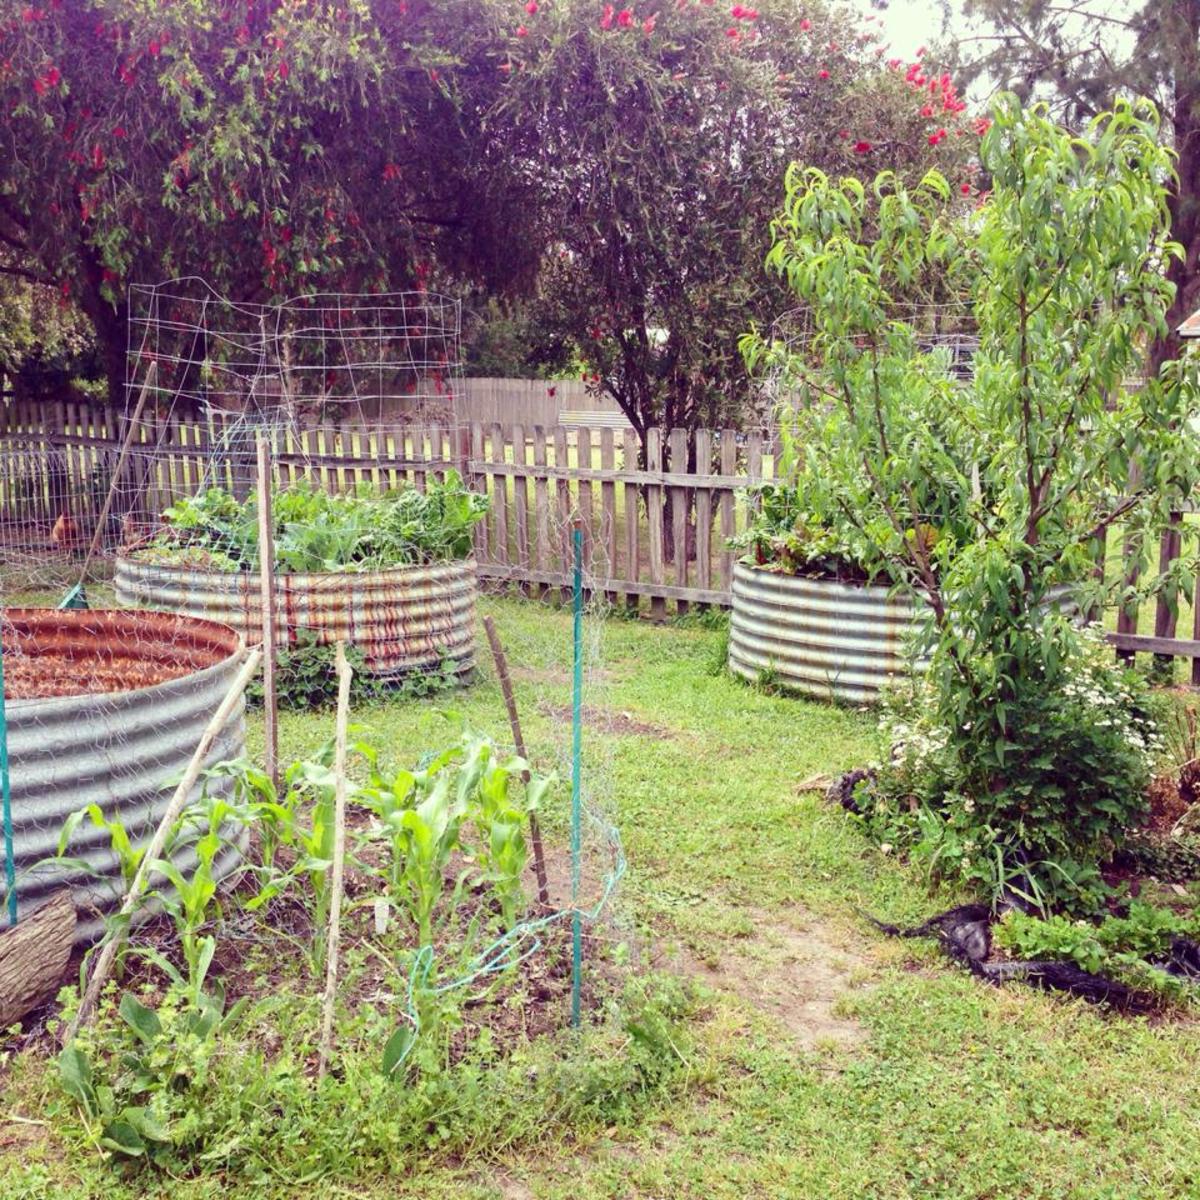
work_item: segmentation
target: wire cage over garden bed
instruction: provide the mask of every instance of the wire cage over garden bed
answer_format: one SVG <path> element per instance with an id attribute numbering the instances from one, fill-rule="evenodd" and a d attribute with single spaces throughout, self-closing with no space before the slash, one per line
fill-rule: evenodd
<path id="1" fill-rule="evenodd" d="M 38 868 L 37 864 L 56 855 L 61 830 L 69 815 L 94 803 L 107 820 L 120 822 L 135 848 L 150 839 L 171 797 L 171 786 L 188 762 L 240 666 L 244 643 L 236 630 L 215 622 L 167 614 L 10 608 L 2 614 L 5 698 L 18 907 L 22 919 L 63 886 L 71 886 L 78 910 L 77 942 L 92 942 L 103 932 L 104 918 L 121 901 L 122 868 L 107 831 L 89 820 L 78 824 L 64 852 L 78 864 Z M 244 752 L 244 708 L 238 704 L 215 739 L 204 766 L 239 757 Z M 216 866 L 219 877 L 236 868 L 241 848 L 227 845 Z M 193 855 L 185 846 L 173 856 L 181 867 L 191 866 Z M 226 781 L 216 785 L 215 795 L 232 786 Z M 200 800 L 198 785 L 189 800 Z"/>

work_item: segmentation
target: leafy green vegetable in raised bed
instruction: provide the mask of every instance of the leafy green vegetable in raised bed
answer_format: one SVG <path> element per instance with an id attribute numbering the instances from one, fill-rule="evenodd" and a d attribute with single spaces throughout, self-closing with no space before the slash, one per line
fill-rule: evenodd
<path id="1" fill-rule="evenodd" d="M 381 491 L 366 484 L 347 494 L 331 494 L 307 482 L 294 483 L 274 494 L 272 502 L 273 534 L 277 567 L 283 572 L 364 571 L 465 559 L 471 553 L 474 527 L 488 512 L 488 498 L 468 490 L 457 473 L 449 470 L 444 481 L 429 480 L 424 491 L 409 486 Z M 146 546 L 134 552 L 139 557 L 161 563 L 232 572 L 252 569 L 258 562 L 257 500 L 253 496 L 241 503 L 221 488 L 214 487 L 178 502 L 163 512 L 165 525 Z"/>

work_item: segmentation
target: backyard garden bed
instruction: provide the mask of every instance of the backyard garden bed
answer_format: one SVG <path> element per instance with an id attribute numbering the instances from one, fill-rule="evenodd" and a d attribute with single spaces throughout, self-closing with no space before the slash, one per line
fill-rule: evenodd
<path id="1" fill-rule="evenodd" d="M 63 885 L 71 885 L 79 912 L 77 939 L 82 943 L 99 937 L 105 915 L 118 900 L 124 866 L 104 822 L 118 822 L 134 844 L 150 836 L 170 798 L 169 781 L 182 771 L 241 664 L 243 642 L 235 630 L 214 622 L 157 613 L 9 609 L 4 613 L 6 685 L 11 671 L 17 695 L 5 695 L 18 908 L 28 914 Z M 244 719 L 237 707 L 217 735 L 204 765 L 240 756 L 244 747 Z M 70 814 L 95 805 L 96 819 L 77 824 L 60 847 L 60 833 Z M 237 864 L 238 846 L 225 846 L 214 868 L 219 879 Z M 54 866 L 32 870 L 46 859 L 66 857 Z M 180 863 L 190 862 L 190 851 L 181 851 Z M 224 790 L 218 782 L 213 789 L 214 798 Z"/>

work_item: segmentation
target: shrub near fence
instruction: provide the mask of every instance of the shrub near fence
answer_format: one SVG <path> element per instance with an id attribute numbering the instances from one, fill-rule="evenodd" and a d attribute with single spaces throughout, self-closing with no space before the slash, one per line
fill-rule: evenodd
<path id="1" fill-rule="evenodd" d="M 438 426 L 323 423 L 295 433 L 274 429 L 276 470 L 283 485 L 306 478 L 334 491 L 368 483 L 381 488 L 408 483 L 420 488 L 452 468 L 492 499 L 493 512 L 477 532 L 476 551 L 481 578 L 493 587 L 512 586 L 534 595 L 569 587 L 571 568 L 569 529 L 577 519 L 584 529 L 587 577 L 613 601 L 662 617 L 695 604 L 727 606 L 731 600 L 733 556 L 727 539 L 745 526 L 745 508 L 736 495 L 741 488 L 775 474 L 773 440 L 762 431 L 652 429 L 647 434 L 645 463 L 639 461 L 640 443 L 632 429 L 476 423 Z M 0 407 L 0 551 L 50 552 L 49 531 L 60 513 L 68 513 L 88 532 L 102 502 L 123 435 L 118 419 L 104 405 L 10 401 Z M 219 419 L 170 416 L 141 422 L 139 441 L 116 511 L 146 519 L 209 480 L 243 493 L 253 482 L 220 448 L 223 433 Z M 1141 614 L 1135 607 L 1120 613 L 1110 639 L 1123 657 L 1146 651 L 1163 660 L 1189 658 L 1191 683 L 1200 684 L 1200 587 L 1180 605 L 1192 637 L 1177 637 L 1178 617 L 1163 600 L 1154 605 L 1153 632 L 1139 633 Z M 1181 555 L 1185 514 L 1161 538 L 1164 564 Z M 1122 547 L 1109 555 L 1108 571 L 1122 571 Z M 121 532 L 116 521 L 109 537 L 114 549 Z"/>

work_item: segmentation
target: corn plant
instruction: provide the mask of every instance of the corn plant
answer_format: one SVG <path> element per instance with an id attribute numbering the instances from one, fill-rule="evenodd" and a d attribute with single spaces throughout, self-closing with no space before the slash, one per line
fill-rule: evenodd
<path id="1" fill-rule="evenodd" d="M 470 813 L 480 839 L 478 859 L 485 880 L 493 890 L 506 928 L 510 930 L 516 925 L 525 902 L 522 878 L 528 859 L 525 827 L 529 809 L 538 802 L 552 782 L 549 778 L 531 776 L 526 789 L 527 808 L 523 808 L 511 798 L 509 785 L 514 774 L 529 770 L 523 760 L 515 758 L 497 763 L 490 757 L 479 776 Z"/>

